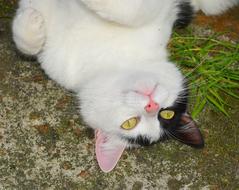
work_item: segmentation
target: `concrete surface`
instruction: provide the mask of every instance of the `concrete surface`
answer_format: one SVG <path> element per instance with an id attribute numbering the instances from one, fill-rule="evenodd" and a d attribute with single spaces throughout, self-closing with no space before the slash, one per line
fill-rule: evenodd
<path id="1" fill-rule="evenodd" d="M 41 189 L 74 189 L 91 189 L 96 190 L 111 189 L 130 189 L 134 190 L 147 189 L 167 189 L 171 190 L 184 189 L 200 189 L 225 190 L 230 189 L 235 190 L 239 188 L 239 122 L 238 111 L 239 107 L 238 101 L 230 112 L 233 118 L 229 119 L 206 109 L 197 120 L 205 137 L 206 147 L 202 150 L 196 150 L 173 141 L 169 141 L 146 148 L 135 149 L 126 151 L 114 171 L 106 175 L 100 171 L 95 159 L 94 150 L 94 140 L 92 131 L 85 127 L 78 114 L 76 100 L 73 94 L 65 90 L 47 77 L 41 69 L 36 61 L 22 56 L 17 52 L 11 39 L 10 20 L 5 18 L 0 20 L 0 189 L 20 189 L 24 190 Z"/>

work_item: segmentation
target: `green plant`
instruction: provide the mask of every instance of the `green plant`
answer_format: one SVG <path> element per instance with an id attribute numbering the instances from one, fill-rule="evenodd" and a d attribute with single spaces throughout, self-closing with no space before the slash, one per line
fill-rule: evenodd
<path id="1" fill-rule="evenodd" d="M 171 58 L 181 67 L 189 82 L 190 94 L 190 101 L 194 104 L 192 114 L 194 118 L 198 116 L 207 104 L 212 108 L 228 116 L 227 107 L 230 106 L 225 99 L 226 95 L 239 100 L 239 96 L 237 93 L 239 90 L 239 44 L 224 40 L 222 34 L 212 34 L 209 36 L 194 36 L 192 31 L 190 30 L 183 36 L 175 32 L 173 35 L 171 42 L 169 46 L 171 50 L 172 54 Z"/>

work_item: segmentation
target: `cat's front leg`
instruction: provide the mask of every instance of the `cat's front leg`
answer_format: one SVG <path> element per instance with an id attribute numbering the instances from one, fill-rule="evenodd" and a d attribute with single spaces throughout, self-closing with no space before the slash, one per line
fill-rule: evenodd
<path id="1" fill-rule="evenodd" d="M 152 19 L 156 16 L 159 11 L 162 4 L 162 2 L 158 0 L 105 0 L 81 0 L 87 7 L 95 12 L 100 16 L 107 20 L 130 26 L 137 26 L 143 24 Z"/>
<path id="2" fill-rule="evenodd" d="M 13 31 L 13 36 L 14 42 L 15 42 L 18 49 L 25 54 L 30 55 L 36 55 L 41 51 L 43 46 L 45 42 L 46 35 L 45 34 L 45 26 L 43 17 L 40 12 L 36 10 L 31 8 L 26 8 L 28 9 L 20 10 L 18 11 L 14 19 L 12 27 Z"/>

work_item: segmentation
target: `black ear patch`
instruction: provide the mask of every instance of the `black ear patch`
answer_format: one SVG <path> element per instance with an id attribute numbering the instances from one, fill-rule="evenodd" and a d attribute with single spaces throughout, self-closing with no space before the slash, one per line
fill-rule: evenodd
<path id="1" fill-rule="evenodd" d="M 194 10 L 192 6 L 188 0 L 185 0 L 181 2 L 177 5 L 178 9 L 178 12 L 176 21 L 174 23 L 174 27 L 177 28 L 183 28 L 189 25 L 194 17 Z"/>
<path id="2" fill-rule="evenodd" d="M 204 146 L 204 141 L 201 133 L 196 124 L 190 116 L 186 114 L 183 114 L 180 119 L 179 125 L 171 127 L 168 131 L 171 135 L 170 136 L 179 141 L 195 148 L 203 148 Z"/>
<path id="3" fill-rule="evenodd" d="M 203 148 L 204 146 L 204 141 L 202 135 L 195 122 L 186 112 L 187 112 L 188 97 L 189 92 L 188 91 L 187 83 L 184 84 L 184 89 L 178 97 L 173 106 L 161 110 L 159 111 L 166 110 L 171 110 L 175 113 L 173 118 L 169 119 L 165 119 L 160 116 L 160 114 L 158 115 L 158 119 L 161 125 L 164 130 L 167 137 L 171 137 L 183 143 L 193 147 L 196 148 Z"/>

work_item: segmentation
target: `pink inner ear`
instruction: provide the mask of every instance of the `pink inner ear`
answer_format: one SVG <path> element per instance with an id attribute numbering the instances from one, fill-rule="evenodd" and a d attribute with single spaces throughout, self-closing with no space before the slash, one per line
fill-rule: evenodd
<path id="1" fill-rule="evenodd" d="M 112 146 L 110 140 L 111 139 L 100 130 L 96 130 L 95 134 L 96 138 L 96 142 L 95 146 L 96 156 L 98 163 L 100 167 L 103 172 L 109 172 L 115 167 L 123 152 L 125 148 L 125 146 L 121 145 L 122 146 L 118 145 Z"/>

